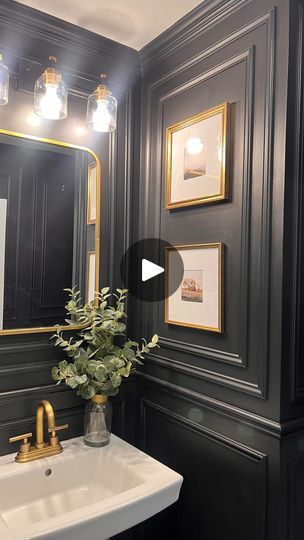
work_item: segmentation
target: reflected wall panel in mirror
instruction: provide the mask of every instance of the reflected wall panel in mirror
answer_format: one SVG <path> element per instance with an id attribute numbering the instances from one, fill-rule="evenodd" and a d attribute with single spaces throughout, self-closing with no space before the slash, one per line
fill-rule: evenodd
<path id="1" fill-rule="evenodd" d="M 100 215 L 98 202 L 100 191 L 100 164 L 96 155 L 89 150 L 76 146 L 0 130 L 0 201 L 1 223 L 0 246 L 0 333 L 17 333 L 45 331 L 58 324 L 65 325 L 66 314 L 65 307 L 69 294 L 63 289 L 75 287 L 80 290 L 82 303 L 94 298 L 94 290 L 98 289 L 99 271 L 98 264 Z"/>

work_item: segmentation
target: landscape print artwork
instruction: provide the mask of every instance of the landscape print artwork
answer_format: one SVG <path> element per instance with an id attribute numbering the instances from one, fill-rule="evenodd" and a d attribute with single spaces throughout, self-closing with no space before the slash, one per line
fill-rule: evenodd
<path id="1" fill-rule="evenodd" d="M 170 126 L 166 128 L 166 160 L 165 169 L 166 173 L 165 184 L 166 208 L 171 209 L 186 206 L 213 202 L 227 199 L 228 189 L 226 159 L 227 152 L 228 115 L 229 107 L 228 103 L 223 103 Z"/>
<path id="2" fill-rule="evenodd" d="M 215 332 L 223 332 L 223 308 L 222 291 L 223 285 L 224 245 L 219 242 L 214 243 L 174 245 L 166 248 L 165 265 L 165 288 L 167 292 L 165 300 L 165 324 L 175 325 Z M 177 283 L 177 288 L 173 285 Z"/>
<path id="3" fill-rule="evenodd" d="M 181 300 L 188 302 L 198 302 L 203 303 L 203 270 L 184 270 L 184 274 L 181 287 Z"/>
<path id="4" fill-rule="evenodd" d="M 206 151 L 207 147 L 206 143 L 201 143 L 201 149 L 197 153 L 193 153 L 189 152 L 189 148 L 187 146 L 184 150 L 184 180 L 186 181 L 198 177 L 206 175 Z"/>

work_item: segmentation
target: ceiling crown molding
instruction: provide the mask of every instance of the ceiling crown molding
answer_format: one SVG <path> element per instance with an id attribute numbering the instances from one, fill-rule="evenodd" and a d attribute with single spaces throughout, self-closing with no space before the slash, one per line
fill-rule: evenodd
<path id="1" fill-rule="evenodd" d="M 127 70 L 136 74 L 140 72 L 139 60 L 137 51 L 131 48 L 72 24 L 37 10 L 11 0 L 1 0 L 0 9 L 1 45 L 7 41 L 12 43 L 19 43 L 15 31 L 28 37 L 30 36 L 42 39 L 60 47 L 71 50 L 75 53 L 78 51 L 95 56 L 109 64 L 115 63 L 120 66 L 122 70 Z M 11 40 L 7 39 L 10 34 Z"/>
<path id="2" fill-rule="evenodd" d="M 138 52 L 136 50 L 50 15 L 11 0 L 1 0 L 0 11 L 1 45 L 5 45 L 6 37 L 13 37 L 13 44 L 16 40 L 16 31 L 21 34 L 44 40 L 57 46 L 74 52 L 85 53 L 112 67 L 119 65 L 119 69 L 137 75 L 141 72 L 144 73 L 150 69 L 157 63 L 184 46 L 194 38 L 234 13 L 253 0 L 206 0 L 178 21 L 171 27 L 153 40 Z"/>
<path id="3" fill-rule="evenodd" d="M 253 0 L 205 0 L 171 27 L 142 48 L 139 52 L 140 65 L 143 73 L 151 69 L 154 65 L 182 47 L 202 33 L 210 29 L 221 21 L 222 21 Z"/>

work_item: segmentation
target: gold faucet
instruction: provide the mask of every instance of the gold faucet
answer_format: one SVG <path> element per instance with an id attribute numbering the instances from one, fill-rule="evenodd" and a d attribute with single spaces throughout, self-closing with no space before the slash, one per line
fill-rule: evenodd
<path id="1" fill-rule="evenodd" d="M 19 452 L 16 456 L 15 461 L 19 463 L 24 463 L 56 455 L 62 452 L 63 450 L 58 438 L 57 433 L 60 430 L 68 428 L 68 423 L 60 426 L 56 426 L 55 421 L 55 417 L 53 408 L 49 401 L 45 400 L 42 400 L 37 407 L 36 418 L 36 444 L 31 446 L 28 440 L 32 435 L 32 433 L 28 433 L 8 439 L 10 443 L 21 440 L 22 441 Z M 49 440 L 48 444 L 44 442 L 44 429 L 43 425 L 44 413 L 46 413 L 48 426 Z"/>

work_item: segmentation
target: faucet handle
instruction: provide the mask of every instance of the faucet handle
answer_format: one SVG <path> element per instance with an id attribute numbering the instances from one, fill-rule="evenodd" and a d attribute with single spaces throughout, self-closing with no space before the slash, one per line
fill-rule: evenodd
<path id="1" fill-rule="evenodd" d="M 59 431 L 64 430 L 62 429 L 66 429 L 70 426 L 68 424 L 64 424 L 59 426 L 55 426 L 53 427 L 48 429 L 48 432 L 52 435 L 50 436 L 54 437 L 56 436 L 56 432 Z"/>
<path id="2" fill-rule="evenodd" d="M 19 441 L 23 441 L 20 447 L 20 452 L 22 453 L 26 453 L 30 451 L 30 444 L 28 441 L 29 438 L 32 437 L 32 433 L 27 433 L 25 434 L 9 438 L 9 442 L 11 443 Z"/>
<path id="3" fill-rule="evenodd" d="M 50 435 L 50 445 L 52 446 L 56 446 L 60 444 L 59 441 L 57 434 L 56 436 L 57 431 L 60 431 L 69 427 L 68 424 L 63 424 L 65 425 L 55 426 L 53 427 L 48 429 L 48 431 Z"/>

